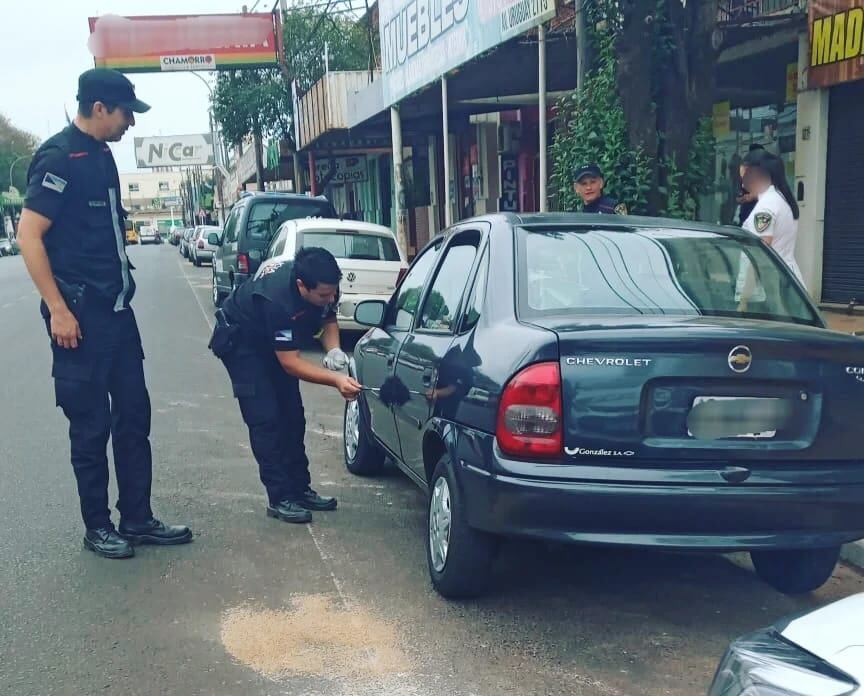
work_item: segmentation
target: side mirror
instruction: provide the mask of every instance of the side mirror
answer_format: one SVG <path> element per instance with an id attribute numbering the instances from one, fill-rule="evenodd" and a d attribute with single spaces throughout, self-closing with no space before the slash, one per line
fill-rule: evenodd
<path id="1" fill-rule="evenodd" d="M 378 327 L 382 325 L 387 306 L 387 303 L 381 300 L 367 300 L 359 302 L 355 309 L 354 316 L 355 322 L 363 326 Z"/>
<path id="2" fill-rule="evenodd" d="M 216 246 L 221 246 L 222 242 L 221 243 L 221 238 L 219 234 L 214 232 L 208 234 L 207 240 L 209 245 Z"/>

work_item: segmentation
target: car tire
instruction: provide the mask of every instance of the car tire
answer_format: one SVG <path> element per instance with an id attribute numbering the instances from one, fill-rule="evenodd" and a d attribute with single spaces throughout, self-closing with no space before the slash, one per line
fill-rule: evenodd
<path id="1" fill-rule="evenodd" d="M 211 298 L 215 307 L 220 308 L 226 297 L 226 295 L 218 289 L 215 267 L 211 276 Z"/>
<path id="2" fill-rule="evenodd" d="M 343 451 L 345 464 L 348 471 L 355 475 L 362 476 L 373 476 L 381 473 L 385 463 L 385 454 L 373 440 L 366 424 L 366 420 L 359 398 L 347 403 L 346 401 L 343 416 Z"/>
<path id="3" fill-rule="evenodd" d="M 429 494 L 427 508 L 427 530 L 425 543 L 428 568 L 433 587 L 443 597 L 453 599 L 477 597 L 487 590 L 498 540 L 494 536 L 470 527 L 467 520 L 467 502 L 457 484 L 449 456 L 445 454 L 438 462 L 429 484 Z"/>
<path id="4" fill-rule="evenodd" d="M 840 547 L 767 551 L 754 551 L 749 554 L 757 574 L 761 579 L 781 593 L 793 595 L 809 593 L 817 589 L 830 579 L 840 555 Z"/>

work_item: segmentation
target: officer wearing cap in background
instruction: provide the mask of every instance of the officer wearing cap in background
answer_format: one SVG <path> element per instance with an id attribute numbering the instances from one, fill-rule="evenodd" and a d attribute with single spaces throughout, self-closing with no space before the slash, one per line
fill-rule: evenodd
<path id="1" fill-rule="evenodd" d="M 341 350 L 335 309 L 338 297 L 341 272 L 334 256 L 323 248 L 309 247 L 298 251 L 293 262 L 270 261 L 261 266 L 254 278 L 235 289 L 216 313 L 217 322 L 209 346 L 228 371 L 244 422 L 248 427 L 251 445 L 268 498 L 267 516 L 287 522 L 304 523 L 311 521 L 311 511 L 328 511 L 337 508 L 337 499 L 318 495 L 311 487 L 308 459 L 305 450 L 305 415 L 299 387 L 300 380 L 336 388 L 344 399 L 353 401 L 361 391 L 361 385 L 343 371 L 348 365 L 348 356 Z M 299 351 L 319 333 L 325 351 L 324 369 L 302 358 Z"/>
<path id="2" fill-rule="evenodd" d="M 150 442 L 150 403 L 144 377 L 141 338 L 130 304 L 136 288 L 125 251 L 125 228 L 118 173 L 108 142 L 117 142 L 135 122 L 134 113 L 146 112 L 150 107 L 136 98 L 132 83 L 118 71 L 94 68 L 80 75 L 77 98 L 80 105 L 74 123 L 46 141 L 37 151 L 29 168 L 26 200 L 19 227 L 20 249 L 31 277 L 42 298 L 41 312 L 51 337 L 56 402 L 69 421 L 71 455 L 86 532 L 84 546 L 107 559 L 134 556 L 132 544 L 181 544 L 192 540 L 188 526 L 168 526 L 154 518 L 150 505 L 152 466 Z M 111 521 L 108 496 L 109 471 L 106 451 L 109 435 L 112 440 L 121 518 L 118 534 Z"/>
<path id="3" fill-rule="evenodd" d="M 604 195 L 604 190 L 605 181 L 601 170 L 596 163 L 580 165 L 574 172 L 573 181 L 574 190 L 583 202 L 582 212 L 627 215 L 626 205 L 609 196 Z"/>

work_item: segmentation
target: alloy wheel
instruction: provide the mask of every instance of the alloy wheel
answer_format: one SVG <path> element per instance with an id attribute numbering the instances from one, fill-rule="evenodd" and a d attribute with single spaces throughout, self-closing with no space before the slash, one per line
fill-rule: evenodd
<path id="1" fill-rule="evenodd" d="M 449 547 L 452 518 L 451 499 L 448 481 L 442 476 L 436 480 L 430 499 L 429 522 L 429 534 L 431 558 L 433 566 L 436 572 L 442 572 L 446 564 Z"/>
<path id="2" fill-rule="evenodd" d="M 347 459 L 353 462 L 357 454 L 359 443 L 359 430 L 360 426 L 359 413 L 359 404 L 356 399 L 347 403 L 344 425 L 344 440 Z"/>

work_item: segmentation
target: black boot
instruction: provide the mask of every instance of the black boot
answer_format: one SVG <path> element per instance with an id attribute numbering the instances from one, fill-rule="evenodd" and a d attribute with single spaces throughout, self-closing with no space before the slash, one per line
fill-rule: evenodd
<path id="1" fill-rule="evenodd" d="M 134 545 L 142 545 L 146 544 L 157 545 L 174 545 L 187 543 L 192 540 L 192 532 L 188 527 L 179 525 L 166 525 L 153 517 L 146 521 L 138 523 L 133 523 L 122 521 L 119 526 L 119 533 Z"/>
<path id="2" fill-rule="evenodd" d="M 309 488 L 304 493 L 302 499 L 297 501 L 300 506 L 308 510 L 315 511 L 331 511 L 336 509 L 338 500 L 334 497 L 319 496 L 313 489 Z"/>
<path id="3" fill-rule="evenodd" d="M 285 500 L 275 505 L 269 505 L 267 508 L 267 516 L 291 523 L 306 523 L 311 522 L 312 518 L 311 513 L 297 502 Z"/>
<path id="4" fill-rule="evenodd" d="M 134 556 L 134 550 L 129 542 L 121 536 L 118 533 L 113 527 L 87 529 L 83 541 L 85 548 L 103 557 L 114 559 L 129 558 Z"/>

